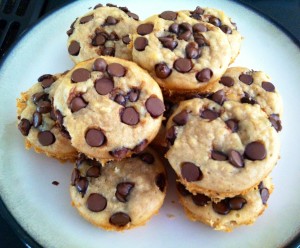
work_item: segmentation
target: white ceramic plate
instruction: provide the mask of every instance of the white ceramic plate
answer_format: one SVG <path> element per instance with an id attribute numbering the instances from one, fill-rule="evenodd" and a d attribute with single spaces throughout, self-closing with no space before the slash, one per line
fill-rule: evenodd
<path id="1" fill-rule="evenodd" d="M 54 160 L 24 149 L 23 138 L 16 127 L 16 113 L 15 100 L 22 91 L 26 91 L 42 74 L 62 72 L 72 67 L 72 63 L 68 57 L 66 46 L 66 31 L 75 18 L 87 12 L 88 8 L 98 3 L 98 0 L 75 2 L 53 13 L 28 32 L 9 54 L 0 71 L 0 108 L 1 112 L 0 127 L 0 193 L 3 201 L 18 223 L 39 243 L 45 247 L 189 247 L 272 247 L 281 246 L 295 235 L 300 229 L 300 199 L 299 188 L 300 172 L 298 159 L 300 134 L 299 130 L 300 82 L 300 56 L 299 49 L 283 32 L 261 17 L 240 5 L 230 1 L 201 1 L 191 0 L 187 1 L 173 0 L 155 1 L 142 1 L 129 0 L 125 2 L 130 10 L 140 15 L 141 19 L 164 10 L 194 9 L 198 4 L 223 9 L 238 24 L 239 30 L 244 37 L 242 48 L 235 65 L 245 66 L 257 70 L 263 70 L 269 74 L 283 98 L 285 109 L 281 136 L 282 146 L 281 159 L 272 174 L 275 185 L 275 191 L 269 201 L 269 207 L 253 226 L 242 227 L 231 233 L 217 232 L 199 223 L 190 222 L 185 216 L 174 192 L 174 183 L 170 185 L 165 203 L 159 214 L 154 217 L 146 226 L 121 233 L 107 232 L 93 226 L 80 217 L 75 209 L 71 207 L 68 189 L 72 165 L 67 163 L 63 165 Z M 125 1 L 111 1 L 116 4 L 123 6 Z M 58 186 L 51 185 L 54 180 L 60 182 Z"/>

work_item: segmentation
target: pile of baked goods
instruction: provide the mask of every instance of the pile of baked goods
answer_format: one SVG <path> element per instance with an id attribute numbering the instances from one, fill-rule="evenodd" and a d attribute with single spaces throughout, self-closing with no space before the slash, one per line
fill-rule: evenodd
<path id="1" fill-rule="evenodd" d="M 281 129 L 282 100 L 270 78 L 264 72 L 251 70 L 243 67 L 229 67 L 239 54 L 242 38 L 235 23 L 221 10 L 198 7 L 194 10 L 166 11 L 152 16 L 143 21 L 125 7 L 98 4 L 94 9 L 74 21 L 67 32 L 68 38 L 67 47 L 70 57 L 76 64 L 72 69 L 63 73 L 42 75 L 34 85 L 17 99 L 18 127 L 25 139 L 25 146 L 62 161 L 74 162 L 70 190 L 72 204 L 86 220 L 107 230 L 124 230 L 143 225 L 161 208 L 166 194 L 167 179 L 165 166 L 171 166 L 177 175 L 177 185 L 179 200 L 190 220 L 203 222 L 217 230 L 230 231 L 237 226 L 253 223 L 265 210 L 269 196 L 273 190 L 273 185 L 269 174 L 275 166 L 280 156 L 280 142 L 278 133 Z"/>

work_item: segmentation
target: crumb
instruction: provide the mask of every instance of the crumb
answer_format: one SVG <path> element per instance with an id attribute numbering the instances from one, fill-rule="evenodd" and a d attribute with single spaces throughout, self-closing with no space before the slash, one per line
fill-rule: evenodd
<path id="1" fill-rule="evenodd" d="M 55 181 L 53 181 L 52 184 L 56 186 L 60 185 L 59 184 L 59 182 Z"/>
<path id="2" fill-rule="evenodd" d="M 167 214 L 167 217 L 171 219 L 174 219 L 175 217 L 175 215 L 171 214 Z"/>

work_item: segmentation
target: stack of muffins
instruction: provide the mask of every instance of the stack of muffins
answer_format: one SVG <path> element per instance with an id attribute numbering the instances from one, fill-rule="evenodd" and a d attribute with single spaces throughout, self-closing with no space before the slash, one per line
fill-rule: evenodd
<path id="1" fill-rule="evenodd" d="M 98 4 L 93 10 L 73 22 L 68 31 L 68 51 L 71 58 L 76 64 L 70 71 L 53 75 L 47 74 L 40 77 L 35 85 L 17 99 L 18 128 L 25 137 L 26 148 L 32 147 L 38 152 L 62 161 L 70 160 L 76 164 L 72 173 L 70 190 L 72 202 L 82 217 L 95 225 L 108 230 L 125 230 L 145 224 L 162 206 L 166 193 L 167 180 L 163 160 L 155 150 L 166 150 L 165 157 L 178 176 L 177 181 L 179 199 L 187 215 L 191 220 L 204 222 L 217 230 L 229 231 L 240 225 L 253 223 L 264 210 L 273 186 L 269 175 L 279 159 L 279 132 L 281 128 L 282 105 L 280 96 L 265 73 L 240 67 L 228 68 L 239 54 L 242 38 L 235 24 L 220 10 L 198 7 L 192 11 L 166 11 L 142 21 L 125 7 L 118 7 L 112 4 L 104 5 Z"/>

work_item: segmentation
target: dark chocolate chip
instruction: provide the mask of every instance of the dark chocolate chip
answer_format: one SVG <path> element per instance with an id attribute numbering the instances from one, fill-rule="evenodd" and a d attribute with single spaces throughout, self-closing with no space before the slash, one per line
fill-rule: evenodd
<path id="1" fill-rule="evenodd" d="M 245 149 L 245 154 L 246 158 L 253 161 L 256 160 L 261 160 L 265 159 L 267 151 L 266 150 L 265 145 L 258 141 L 248 143 Z"/>
<path id="2" fill-rule="evenodd" d="M 113 47 L 105 47 L 102 51 L 101 55 L 102 54 L 104 56 L 115 56 L 115 48 Z"/>
<path id="3" fill-rule="evenodd" d="M 37 112 L 41 113 L 43 114 L 48 113 L 52 110 L 52 106 L 50 102 L 48 101 L 39 101 L 37 105 Z"/>
<path id="4" fill-rule="evenodd" d="M 115 18 L 111 16 L 108 16 L 105 21 L 103 25 L 104 26 L 108 26 L 115 25 L 120 21 Z"/>
<path id="5" fill-rule="evenodd" d="M 256 100 L 251 97 L 247 92 L 244 92 L 244 95 L 241 99 L 241 103 L 247 103 L 252 105 L 257 104 Z"/>
<path id="6" fill-rule="evenodd" d="M 33 102 L 36 104 L 41 100 L 48 100 L 48 94 L 47 94 L 43 92 L 40 92 L 33 94 L 32 97 Z"/>
<path id="7" fill-rule="evenodd" d="M 22 118 L 19 124 L 18 123 L 18 128 L 20 132 L 21 132 L 23 136 L 28 136 L 31 126 L 31 124 L 29 120 L 28 119 Z"/>
<path id="8" fill-rule="evenodd" d="M 38 82 L 40 82 L 42 87 L 45 88 L 43 89 L 50 87 L 55 81 L 55 77 L 54 79 L 53 75 L 49 74 L 44 74 L 46 75 L 43 75 L 38 78 Z"/>
<path id="9" fill-rule="evenodd" d="M 94 212 L 98 212 L 102 211 L 106 208 L 107 204 L 107 202 L 106 198 L 102 195 L 98 193 L 94 193 L 90 194 L 87 200 L 87 207 L 90 211 Z"/>
<path id="10" fill-rule="evenodd" d="M 54 135 L 51 131 L 41 131 L 38 133 L 38 137 L 39 143 L 43 146 L 48 146 L 53 144 L 56 140 L 56 139 Z"/>
<path id="11" fill-rule="evenodd" d="M 194 33 L 194 40 L 198 45 L 199 47 L 208 46 L 209 46 L 209 43 L 204 36 L 200 33 Z"/>
<path id="12" fill-rule="evenodd" d="M 84 195 L 88 187 L 89 182 L 88 181 L 85 177 L 80 177 L 79 179 L 75 180 L 75 184 L 76 188 L 79 193 L 83 193 L 81 194 Z"/>
<path id="13" fill-rule="evenodd" d="M 225 25 L 221 25 L 220 28 L 225 34 L 232 34 L 232 30 L 229 26 Z"/>
<path id="14" fill-rule="evenodd" d="M 70 103 L 70 108 L 72 112 L 76 112 L 82 109 L 83 108 L 84 108 L 89 104 L 81 97 L 83 96 L 78 96 L 74 98 L 73 98 L 71 102 Z"/>
<path id="15" fill-rule="evenodd" d="M 76 168 L 74 168 L 73 172 L 72 170 L 71 181 L 71 185 L 74 186 L 75 186 L 76 180 L 78 180 L 80 177 L 80 171 Z"/>
<path id="16" fill-rule="evenodd" d="M 188 112 L 186 110 L 182 110 L 181 112 L 174 116 L 172 120 L 173 120 L 173 122 L 180 126 L 182 126 L 186 124 L 188 120 Z"/>
<path id="17" fill-rule="evenodd" d="M 127 15 L 135 20 L 139 21 L 137 20 L 139 20 L 139 16 L 136 14 L 129 11 L 128 13 L 127 11 Z"/>
<path id="18" fill-rule="evenodd" d="M 71 29 L 67 30 L 66 34 L 69 36 L 71 36 L 73 34 L 74 30 L 74 28 L 69 28 Z"/>
<path id="19" fill-rule="evenodd" d="M 172 70 L 169 68 L 167 64 L 163 62 L 163 63 L 156 64 L 155 67 L 155 72 L 157 77 L 163 79 L 167 78 L 171 74 Z"/>
<path id="20" fill-rule="evenodd" d="M 50 118 L 55 121 L 57 120 L 56 117 L 55 110 L 52 105 L 52 108 L 50 112 Z"/>
<path id="21" fill-rule="evenodd" d="M 226 100 L 225 92 L 223 90 L 219 90 L 213 94 L 211 98 L 212 100 L 220 105 L 224 105 L 223 104 Z"/>
<path id="22" fill-rule="evenodd" d="M 98 94 L 103 95 L 105 95 L 109 93 L 113 90 L 114 86 L 114 82 L 109 78 L 104 78 L 97 79 L 94 86 Z"/>
<path id="23" fill-rule="evenodd" d="M 128 148 L 122 147 L 123 148 L 119 148 L 109 152 L 111 156 L 115 157 L 117 159 L 122 159 L 128 156 L 128 155 L 130 151 Z"/>
<path id="24" fill-rule="evenodd" d="M 208 204 L 211 200 L 209 197 L 203 194 L 195 194 L 197 195 L 192 195 L 191 197 L 195 205 L 200 206 L 204 206 Z"/>
<path id="25" fill-rule="evenodd" d="M 129 44 L 131 40 L 129 36 L 130 35 L 126 35 L 122 37 L 122 40 L 124 44 L 128 45 Z"/>
<path id="26" fill-rule="evenodd" d="M 211 154 L 211 158 L 214 160 L 221 161 L 226 161 L 228 159 L 226 154 L 225 154 L 222 152 L 216 150 L 212 150 Z"/>
<path id="27" fill-rule="evenodd" d="M 232 78 L 228 76 L 224 76 L 220 79 L 219 83 L 223 84 L 224 86 L 231 87 L 234 85 L 234 81 L 233 78 Z"/>
<path id="28" fill-rule="evenodd" d="M 222 24 L 220 19 L 214 16 L 210 16 L 209 19 L 209 21 L 207 21 L 217 27 L 220 27 L 221 25 Z"/>
<path id="29" fill-rule="evenodd" d="M 125 66 L 124 68 L 121 64 L 117 63 L 112 63 L 107 66 L 107 71 L 110 76 L 117 77 L 121 77 L 125 76 L 126 72 Z"/>
<path id="30" fill-rule="evenodd" d="M 269 197 L 269 190 L 266 188 L 262 188 L 261 190 L 260 188 L 260 193 L 263 205 L 264 203 L 264 206 L 267 202 Z"/>
<path id="31" fill-rule="evenodd" d="M 152 32 L 154 27 L 155 26 L 151 23 L 147 23 L 143 24 L 140 24 L 137 28 L 137 33 L 140 35 L 146 35 Z"/>
<path id="32" fill-rule="evenodd" d="M 269 117 L 269 121 L 270 121 L 272 125 L 275 129 L 278 132 L 282 130 L 282 128 L 281 121 L 278 114 L 271 114 Z"/>
<path id="33" fill-rule="evenodd" d="M 251 85 L 253 82 L 253 77 L 250 75 L 242 73 L 239 77 L 239 80 L 244 83 L 248 85 Z"/>
<path id="34" fill-rule="evenodd" d="M 265 81 L 263 82 L 262 83 L 262 87 L 265 91 L 270 92 L 275 92 L 275 87 L 271 82 L 267 82 Z"/>
<path id="35" fill-rule="evenodd" d="M 59 110 L 55 110 L 54 115 L 55 113 L 56 121 L 57 123 L 60 128 L 64 127 L 63 126 L 63 118 L 64 118 L 60 111 Z"/>
<path id="36" fill-rule="evenodd" d="M 203 24 L 199 23 L 197 23 L 193 25 L 193 32 L 196 32 L 194 33 L 199 32 L 206 32 L 207 31 L 207 27 Z"/>
<path id="37" fill-rule="evenodd" d="M 223 215 L 227 215 L 230 211 L 230 209 L 229 204 L 227 199 L 225 199 L 217 203 L 213 202 L 212 203 L 213 210 L 217 213 Z"/>
<path id="38" fill-rule="evenodd" d="M 117 226 L 118 226 L 122 227 L 127 225 L 130 221 L 131 223 L 131 219 L 128 214 L 122 212 L 118 212 L 114 214 L 113 214 L 110 218 L 109 220 L 110 224 Z"/>
<path id="39" fill-rule="evenodd" d="M 177 34 L 179 31 L 179 25 L 176 23 L 172 23 L 174 24 L 170 25 L 169 30 L 169 32 Z"/>
<path id="40" fill-rule="evenodd" d="M 238 121 L 237 121 L 233 119 L 230 119 L 225 122 L 227 126 L 233 133 L 238 131 Z"/>
<path id="41" fill-rule="evenodd" d="M 154 156 L 152 154 L 148 153 L 142 153 L 144 154 L 140 154 L 139 156 L 142 161 L 148 164 L 153 164 L 155 160 Z"/>
<path id="42" fill-rule="evenodd" d="M 173 37 L 165 36 L 167 37 L 162 37 L 158 38 L 161 43 L 162 43 L 163 47 L 170 49 L 172 51 L 177 47 L 178 43 L 179 42 L 175 41 Z"/>
<path id="43" fill-rule="evenodd" d="M 92 147 L 99 147 L 103 145 L 105 143 L 106 139 L 106 138 L 102 131 L 98 129 L 91 128 L 90 130 L 89 128 L 85 135 L 85 139 L 88 145 Z"/>
<path id="44" fill-rule="evenodd" d="M 137 37 L 134 42 L 134 48 L 138 51 L 144 51 L 146 47 L 147 45 L 148 47 L 148 39 L 144 37 Z"/>
<path id="45" fill-rule="evenodd" d="M 72 72 L 71 79 L 73 83 L 82 82 L 87 81 L 91 76 L 90 71 L 86 69 L 82 68 L 79 68 L 77 69 Z"/>
<path id="46" fill-rule="evenodd" d="M 69 46 L 68 49 L 69 54 L 73 56 L 77 56 L 79 54 L 81 47 L 80 48 L 80 43 L 76 41 L 72 41 Z"/>
<path id="47" fill-rule="evenodd" d="M 82 17 L 80 20 L 80 24 L 84 24 L 92 20 L 94 17 L 93 15 L 87 15 L 89 16 Z"/>
<path id="48" fill-rule="evenodd" d="M 102 4 L 98 4 L 96 5 L 95 5 L 94 9 L 96 9 L 104 6 Z"/>
<path id="49" fill-rule="evenodd" d="M 188 23 L 181 23 L 180 25 L 179 23 L 179 28 L 178 32 L 177 37 L 179 40 L 184 40 L 186 41 L 191 37 L 192 33 L 192 26 Z"/>
<path id="50" fill-rule="evenodd" d="M 101 167 L 97 166 L 93 166 L 91 167 L 87 170 L 86 175 L 88 177 L 92 177 L 96 178 L 100 176 L 101 174 Z"/>
<path id="51" fill-rule="evenodd" d="M 134 183 L 130 182 L 121 182 L 123 183 L 119 183 L 116 188 L 116 192 L 115 195 L 117 199 L 121 202 L 126 202 L 128 201 L 128 197 L 131 191 L 134 187 Z"/>
<path id="52" fill-rule="evenodd" d="M 165 110 L 164 104 L 160 99 L 155 96 L 150 96 L 146 101 L 145 106 L 150 115 L 154 118 L 156 118 L 162 115 Z"/>
<path id="53" fill-rule="evenodd" d="M 118 41 L 119 39 L 119 38 L 116 32 L 115 33 L 114 31 L 110 33 L 108 39 L 109 40 L 114 41 Z"/>
<path id="54" fill-rule="evenodd" d="M 195 42 L 191 42 L 189 43 L 188 43 L 185 49 L 186 54 L 187 58 L 192 59 L 198 59 L 200 57 L 201 53 L 201 49 L 199 49 L 198 44 Z"/>
<path id="55" fill-rule="evenodd" d="M 111 7 L 116 7 L 118 6 L 110 3 L 107 3 L 106 6 Z"/>
<path id="56" fill-rule="evenodd" d="M 200 8 L 202 7 L 197 6 L 195 10 L 190 12 L 191 15 L 189 16 L 197 20 L 201 20 L 201 17 L 204 13 L 204 9 Z"/>
<path id="57" fill-rule="evenodd" d="M 121 122 L 131 126 L 135 125 L 139 123 L 139 114 L 135 109 L 134 107 L 126 107 L 121 110 L 120 115 Z"/>
<path id="58" fill-rule="evenodd" d="M 245 198 L 238 196 L 234 196 L 236 197 L 231 198 L 228 200 L 229 206 L 231 210 L 238 210 L 242 209 L 247 202 Z"/>
<path id="59" fill-rule="evenodd" d="M 195 163 L 187 162 L 183 162 L 181 166 L 181 174 L 184 179 L 189 182 L 196 181 L 198 181 L 202 179 L 203 177 L 203 175 L 199 167 L 194 164 Z"/>
<path id="60" fill-rule="evenodd" d="M 187 196 L 192 194 L 186 189 L 184 185 L 178 182 L 176 183 L 176 187 L 178 191 L 182 196 Z"/>
<path id="61" fill-rule="evenodd" d="M 180 59 L 175 60 L 174 64 L 174 68 L 179 72 L 183 73 L 187 73 L 188 72 L 192 69 L 193 65 L 190 59 L 182 58 L 178 58 Z"/>
<path id="62" fill-rule="evenodd" d="M 127 105 L 126 104 L 126 99 L 123 95 L 119 94 L 115 96 L 114 101 L 123 106 Z"/>
<path id="63" fill-rule="evenodd" d="M 92 45 L 95 46 L 100 46 L 105 44 L 107 38 L 101 33 L 99 34 L 97 34 L 92 40 Z"/>
<path id="64" fill-rule="evenodd" d="M 209 109 L 206 109 L 202 111 L 201 112 L 200 118 L 201 116 L 203 119 L 207 119 L 211 121 L 219 117 L 220 115 L 219 113 Z"/>
<path id="65" fill-rule="evenodd" d="M 143 151 L 147 146 L 148 142 L 147 139 L 145 139 L 143 140 L 133 148 L 133 152 L 135 153 L 139 153 Z"/>
<path id="66" fill-rule="evenodd" d="M 93 71 L 96 71 L 105 72 L 107 67 L 107 64 L 105 60 L 101 58 L 98 58 L 94 61 L 93 66 Z"/>
<path id="67" fill-rule="evenodd" d="M 213 73 L 211 69 L 207 68 L 206 68 L 204 69 L 203 69 L 196 74 L 196 79 L 200 82 L 208 82 L 211 78 L 213 75 Z"/>
<path id="68" fill-rule="evenodd" d="M 134 102 L 138 101 L 140 93 L 140 90 L 135 88 L 133 88 L 133 90 L 132 88 L 128 94 L 128 99 L 130 102 Z"/>
<path id="69" fill-rule="evenodd" d="M 234 150 L 230 150 L 232 151 L 229 151 L 228 155 L 229 161 L 232 165 L 238 168 L 240 168 L 244 167 L 244 162 L 243 158 L 239 152 Z"/>
<path id="70" fill-rule="evenodd" d="M 43 117 L 42 119 L 42 114 L 38 112 L 34 112 L 33 117 L 33 125 L 35 128 L 39 127 L 42 123 Z"/>
<path id="71" fill-rule="evenodd" d="M 172 11 L 166 11 L 162 12 L 159 16 L 161 18 L 165 20 L 176 20 L 177 18 L 177 13 Z"/>
<path id="72" fill-rule="evenodd" d="M 176 132 L 175 126 L 173 126 L 167 130 L 166 135 L 166 140 L 168 141 L 169 145 L 173 145 L 175 141 L 177 135 Z"/>
<path id="73" fill-rule="evenodd" d="M 157 186 L 160 190 L 161 192 L 165 192 L 164 191 L 166 184 L 166 178 L 164 174 L 162 173 L 161 173 L 157 175 L 155 181 L 155 182 Z"/>

